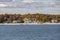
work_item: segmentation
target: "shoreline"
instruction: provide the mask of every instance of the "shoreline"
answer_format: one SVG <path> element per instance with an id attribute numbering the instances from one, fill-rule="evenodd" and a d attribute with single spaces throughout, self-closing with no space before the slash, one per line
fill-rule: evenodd
<path id="1" fill-rule="evenodd" d="M 0 25 L 53 25 L 60 24 L 60 23 L 0 23 Z"/>

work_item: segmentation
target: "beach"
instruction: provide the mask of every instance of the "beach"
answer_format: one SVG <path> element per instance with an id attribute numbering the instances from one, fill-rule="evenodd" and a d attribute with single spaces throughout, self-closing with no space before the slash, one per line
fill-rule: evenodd
<path id="1" fill-rule="evenodd" d="M 60 23 L 0 23 L 0 25 L 51 25 L 56 24 L 60 24 Z"/>

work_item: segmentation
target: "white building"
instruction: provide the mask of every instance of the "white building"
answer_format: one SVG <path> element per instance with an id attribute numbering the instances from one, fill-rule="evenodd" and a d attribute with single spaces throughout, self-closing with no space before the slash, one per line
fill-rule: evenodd
<path id="1" fill-rule="evenodd" d="M 52 23 L 57 23 L 59 21 L 57 20 L 51 20 Z"/>

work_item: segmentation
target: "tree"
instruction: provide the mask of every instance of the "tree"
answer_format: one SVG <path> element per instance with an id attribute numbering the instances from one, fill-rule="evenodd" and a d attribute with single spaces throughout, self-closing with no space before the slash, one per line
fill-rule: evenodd
<path id="1" fill-rule="evenodd" d="M 0 16 L 0 23 L 3 23 L 4 21 L 4 17 L 2 16 Z"/>

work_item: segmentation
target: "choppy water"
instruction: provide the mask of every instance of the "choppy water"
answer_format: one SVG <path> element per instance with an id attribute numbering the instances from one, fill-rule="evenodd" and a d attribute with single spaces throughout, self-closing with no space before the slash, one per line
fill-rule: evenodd
<path id="1" fill-rule="evenodd" d="M 12 26 L 8 26 L 4 25 L 6 26 L 0 25 L 0 40 L 60 40 L 60 25 L 18 25 Z"/>

